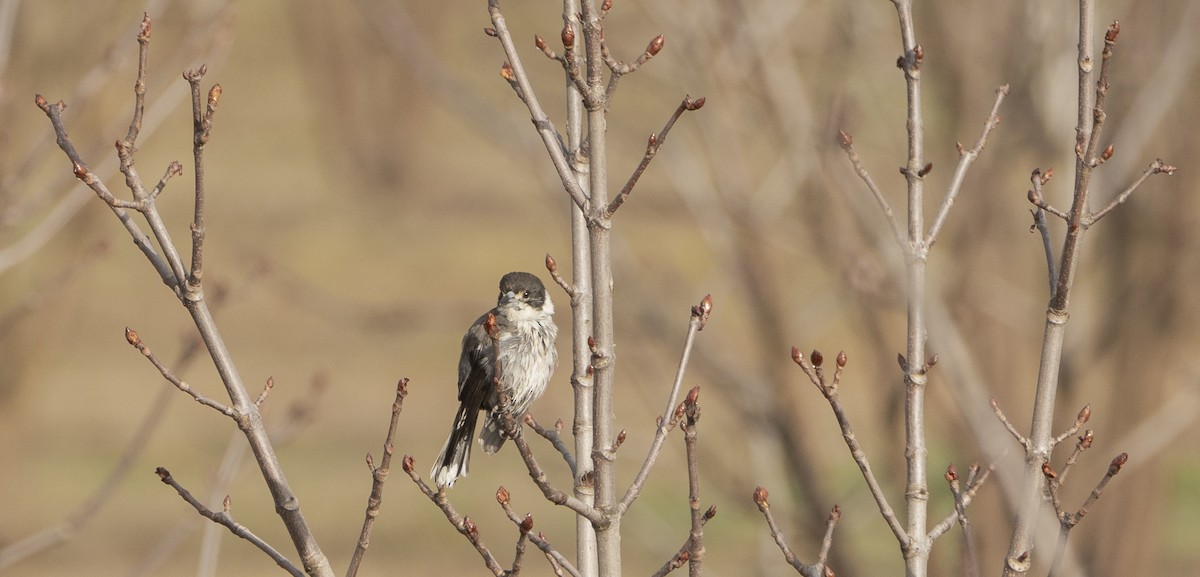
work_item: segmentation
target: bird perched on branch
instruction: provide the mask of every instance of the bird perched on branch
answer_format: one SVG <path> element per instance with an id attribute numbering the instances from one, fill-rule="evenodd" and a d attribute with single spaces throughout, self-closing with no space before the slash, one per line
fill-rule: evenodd
<path id="1" fill-rule="evenodd" d="M 430 473 L 431 478 L 439 488 L 451 487 L 457 479 L 468 474 L 471 447 L 480 411 L 488 411 L 479 439 L 485 454 L 495 454 L 505 441 L 497 383 L 506 393 L 509 412 L 519 420 L 535 400 L 542 395 L 553 372 L 557 357 L 555 346 L 557 328 L 552 318 L 554 306 L 541 280 L 535 275 L 524 272 L 510 272 L 500 280 L 498 302 L 495 308 L 479 317 L 469 328 L 463 338 L 459 364 L 458 397 L 460 404 L 449 436 Z M 488 333 L 489 316 L 494 318 L 494 336 Z"/>

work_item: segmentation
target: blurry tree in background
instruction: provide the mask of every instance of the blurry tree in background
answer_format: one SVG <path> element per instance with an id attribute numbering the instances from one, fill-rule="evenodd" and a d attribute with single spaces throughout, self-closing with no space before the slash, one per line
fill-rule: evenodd
<path id="1" fill-rule="evenodd" d="M 457 336 L 500 272 L 534 269 L 544 252 L 569 253 L 565 214 L 569 205 L 525 114 L 496 72 L 501 63 L 483 3 L 265 2 L 233 8 L 222 2 L 96 2 L 77 8 L 0 0 L 0 322 L 0 494 L 23 496 L 0 521 L 0 545 L 59 521 L 104 477 L 152 396 L 150 377 L 118 334 L 126 323 L 167 335 L 183 326 L 96 200 L 67 171 L 29 97 L 36 90 L 68 101 L 70 129 L 87 157 L 106 158 L 128 119 L 132 26 L 145 8 L 155 17 L 156 50 L 152 59 L 147 118 L 160 118 L 164 135 L 143 131 L 143 172 L 186 155 L 187 115 L 170 107 L 187 99 L 179 71 L 204 63 L 227 90 L 210 157 L 209 276 L 235 285 L 224 326 L 245 373 L 277 376 L 271 404 L 309 395 L 298 383 L 327 368 L 336 391 L 281 458 L 330 556 L 347 557 L 369 479 L 356 456 L 376 445 L 396 377 L 411 376 L 413 392 L 397 437 L 402 452 L 432 458 L 450 406 Z M 830 564 L 842 575 L 896 573 L 897 555 L 825 406 L 787 356 L 790 345 L 846 350 L 852 361 L 840 393 L 887 494 L 897 504 L 903 497 L 903 394 L 893 361 L 905 334 L 903 265 L 884 221 L 833 137 L 845 128 L 894 208 L 903 204 L 893 168 L 906 158 L 896 16 L 887 4 L 762 2 L 618 2 L 608 18 L 608 40 L 620 57 L 660 32 L 667 39 L 663 55 L 623 83 L 611 110 L 609 158 L 619 178 L 642 157 L 646 135 L 683 91 L 708 97 L 704 113 L 680 123 L 623 211 L 613 239 L 619 349 L 617 419 L 632 432 L 616 462 L 627 483 L 652 438 L 638 433 L 659 412 L 677 353 L 680 304 L 711 291 L 720 310 L 697 345 L 687 383 L 705 386 L 704 484 L 722 514 L 707 526 L 706 573 L 788 574 L 749 497 L 755 485 L 771 486 L 775 515 L 800 557 L 811 557 L 822 539 L 829 507 L 842 506 Z M 1197 368 L 1191 364 L 1200 312 L 1193 288 L 1200 275 L 1196 170 L 1183 160 L 1200 156 L 1188 128 L 1200 119 L 1196 67 L 1200 5 L 1180 0 L 1149 9 L 1130 1 L 1100 3 L 1095 22 L 1121 21 L 1121 44 L 1109 89 L 1105 141 L 1116 145 L 1092 187 L 1100 208 L 1158 155 L 1182 165 L 1174 178 L 1155 180 L 1088 236 L 1074 298 L 1055 422 L 1068 423 L 1090 402 L 1097 449 L 1082 458 L 1062 500 L 1078 504 L 1118 451 L 1131 454 L 1125 470 L 1072 536 L 1075 555 L 1089 575 L 1190 574 L 1200 559 L 1190 539 L 1197 504 Z M 930 351 L 942 357 L 929 376 L 929 470 L 989 460 L 972 431 L 979 406 L 962 406 L 968 385 L 992 394 L 1018 427 L 1028 422 L 1047 290 L 1041 241 L 1029 231 L 1028 170 L 1055 166 L 1058 176 L 1042 194 L 1065 207 L 1074 142 L 1076 21 L 1074 5 L 918 2 L 914 14 L 922 48 L 928 187 L 945 189 L 958 158 L 953 142 L 974 143 L 997 84 L 1010 85 L 1000 124 L 971 171 L 929 261 Z M 148 554 L 146 543 L 179 518 L 179 503 L 147 472 L 160 463 L 188 462 L 195 479 L 215 471 L 225 443 L 193 438 L 214 423 L 176 406 L 111 504 L 57 553 L 24 561 L 20 574 L 126 574 Z M 466 544 L 403 483 L 393 479 L 362 574 L 381 573 L 401 565 L 419 573 L 480 571 Z M 626 569 L 652 571 L 678 544 L 683 456 L 670 442 L 637 512 L 623 526 Z M 476 468 L 454 495 L 486 531 L 505 527 L 491 493 L 501 482 L 512 491 L 527 478 L 513 451 Z M 562 69 L 531 46 L 534 33 L 556 39 L 563 22 L 555 10 L 509 3 L 505 13 L 538 90 L 562 86 Z M 969 510 L 983 571 L 992 573 L 1004 557 L 1012 526 L 999 485 L 989 481 Z M 522 232 L 504 258 L 480 252 L 481 234 L 498 214 Z M 533 414 L 546 423 L 571 412 L 566 364 Z M 240 521 L 263 528 L 273 512 L 254 510 L 261 484 L 249 479 L 232 487 Z M 272 566 L 239 543 L 225 547 L 221 574 L 261 574 Z M 929 574 L 961 574 L 959 533 L 935 547 Z M 537 526 L 563 547 L 574 525 L 568 514 L 541 507 Z M 933 521 L 954 507 L 936 472 L 929 484 Z M 191 200 L 167 195 L 162 209 L 183 223 Z M 196 567 L 194 557 L 175 552 L 163 572 Z M 564 118 L 562 100 L 543 96 L 551 119 Z M 102 570 L 93 564 L 98 552 L 119 562 Z M 188 381 L 212 385 L 216 377 L 201 371 Z"/>

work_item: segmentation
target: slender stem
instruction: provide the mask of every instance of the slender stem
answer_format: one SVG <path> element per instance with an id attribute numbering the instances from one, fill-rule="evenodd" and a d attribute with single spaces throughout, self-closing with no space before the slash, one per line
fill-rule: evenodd
<path id="1" fill-rule="evenodd" d="M 907 275 L 907 365 L 904 369 L 905 403 L 905 437 L 907 522 L 905 532 L 909 538 L 900 542 L 906 562 L 906 576 L 923 577 L 927 572 L 930 544 L 927 534 L 928 483 L 927 476 L 927 449 L 925 436 L 926 346 L 925 295 L 927 246 L 925 242 L 923 208 L 924 140 L 920 74 L 923 50 L 916 40 L 911 0 L 894 0 L 899 20 L 903 53 L 900 63 L 905 76 L 907 99 L 908 159 L 903 171 L 908 186 Z"/>

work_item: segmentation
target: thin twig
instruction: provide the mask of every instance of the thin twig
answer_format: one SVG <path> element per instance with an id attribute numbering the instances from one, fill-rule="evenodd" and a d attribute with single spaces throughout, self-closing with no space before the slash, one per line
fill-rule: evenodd
<path id="1" fill-rule="evenodd" d="M 172 383 L 176 388 L 192 397 L 196 402 L 211 408 L 241 424 L 239 413 L 232 408 L 205 396 L 175 375 L 172 370 L 159 360 L 153 353 L 148 346 L 143 343 L 136 331 L 127 327 L 125 331 L 127 342 L 143 354 L 165 379 Z"/>
<path id="2" fill-rule="evenodd" d="M 1059 513 L 1060 529 L 1058 542 L 1049 573 L 1049 577 L 1054 577 L 1058 574 L 1064 555 L 1069 534 L 1088 512 L 1090 508 L 1100 497 L 1107 485 L 1128 461 L 1128 453 L 1121 453 L 1112 460 L 1109 467 L 1104 475 L 1077 511 L 1073 513 Z M 1053 478 L 1047 481 L 1053 483 Z"/>
<path id="3" fill-rule="evenodd" d="M 885 521 L 901 545 L 905 546 L 911 538 L 901 524 L 874 475 L 865 452 L 859 443 L 841 403 L 838 392 L 842 373 L 848 359 L 844 352 L 839 352 L 836 361 L 835 373 L 831 382 L 827 382 L 821 367 L 824 357 L 817 351 L 813 351 L 811 361 L 804 356 L 797 347 L 792 348 L 792 359 L 805 373 L 825 397 L 833 411 L 851 455 L 858 467 Z"/>
<path id="4" fill-rule="evenodd" d="M 966 567 L 965 574 L 969 577 L 978 577 L 980 573 L 979 563 L 969 520 L 966 511 L 966 504 L 959 480 L 959 476 L 956 468 L 952 463 L 947 469 L 945 476 L 952 494 L 959 523 L 963 530 L 965 555 L 964 563 Z"/>
<path id="5" fill-rule="evenodd" d="M 1030 232 L 1038 232 L 1042 242 L 1047 268 L 1050 296 L 1052 299 L 1055 286 L 1055 282 L 1057 275 L 1056 266 L 1056 262 L 1049 229 L 1045 215 L 1046 211 L 1040 208 L 1030 210 L 1034 221 L 1030 228 Z"/>
<path id="6" fill-rule="evenodd" d="M 223 511 L 219 513 L 211 511 L 201 503 L 174 479 L 166 468 L 158 467 L 155 472 L 160 478 L 162 482 L 169 485 L 176 490 L 179 495 L 201 515 L 218 524 L 225 526 L 235 535 L 249 542 L 269 556 L 282 568 L 296 577 L 305 577 L 305 573 L 296 567 L 284 556 L 244 526 L 235 522 L 230 514 L 230 500 L 228 495 L 225 499 Z"/>
<path id="7" fill-rule="evenodd" d="M 994 413 L 1005 428 L 1014 438 L 1019 443 L 1024 447 L 1028 448 L 1029 444 L 1029 440 L 1023 436 L 1003 412 L 999 405 L 997 400 L 993 397 L 990 403 Z"/>
<path id="8" fill-rule="evenodd" d="M 706 99 L 703 97 L 693 100 L 690 96 L 686 96 L 669 118 L 660 132 L 656 134 L 652 133 L 649 137 L 644 155 L 622 189 L 613 199 L 606 208 L 606 216 L 611 217 L 625 202 L 642 175 L 665 141 L 671 129 L 680 116 L 685 112 L 699 110 L 705 103 Z"/>
<path id="9" fill-rule="evenodd" d="M 494 556 L 480 538 L 478 527 L 470 518 L 459 515 L 448 499 L 444 490 L 433 490 L 415 471 L 414 459 L 409 455 L 405 455 L 402 460 L 402 468 L 423 493 L 441 510 L 451 524 L 459 532 L 466 537 L 482 558 L 488 570 L 498 577 L 502 577 L 505 572 Z"/>
<path id="10" fill-rule="evenodd" d="M 516 86 L 518 95 L 526 105 L 536 128 L 565 189 L 576 205 L 587 215 L 590 211 L 589 199 L 576 181 L 558 132 L 540 105 L 528 77 L 499 7 L 499 0 L 489 0 L 488 7 L 495 36 L 500 41 L 508 60 L 504 74 Z"/>
<path id="11" fill-rule="evenodd" d="M 659 417 L 656 433 L 646 457 L 634 480 L 627 489 L 618 506 L 618 511 L 623 512 L 637 499 L 653 467 L 667 434 L 679 421 L 682 415 L 676 406 L 676 402 L 688 364 L 697 333 L 704 328 L 712 312 L 713 304 L 711 295 L 706 295 L 698 305 L 692 307 L 690 319 L 680 360 L 672 387 L 663 414 Z"/>
<path id="12" fill-rule="evenodd" d="M 575 577 L 582 577 L 581 573 L 575 568 L 573 564 L 554 548 L 541 533 L 532 534 L 533 521 L 531 516 L 519 517 L 511 507 L 509 492 L 502 485 L 497 491 L 497 500 L 508 518 L 521 530 L 522 535 L 526 537 L 546 555 L 557 575 L 561 575 L 563 570 Z"/>
<path id="13" fill-rule="evenodd" d="M 129 233 L 134 243 L 150 262 L 166 285 L 177 290 L 179 281 L 165 259 L 158 253 L 149 237 L 144 233 L 125 208 L 134 208 L 118 200 L 107 187 L 88 167 L 77 151 L 63 123 L 62 114 L 67 105 L 61 101 L 50 105 L 42 95 L 36 95 L 35 102 L 49 118 L 55 132 L 58 145 L 72 163 L 72 169 L 76 177 L 95 192 L 110 208 Z"/>
<path id="14" fill-rule="evenodd" d="M 1007 456 L 1007 451 L 998 457 L 997 461 L 992 462 L 988 467 L 981 469 L 977 466 L 973 465 L 967 481 L 967 487 L 961 494 L 964 507 L 969 507 L 978 491 L 990 477 L 996 468 L 997 462 Z M 937 539 L 948 531 L 958 519 L 958 509 L 952 511 L 940 522 L 929 531 L 929 538 L 931 542 Z"/>
<path id="15" fill-rule="evenodd" d="M 1178 167 L 1168 165 L 1161 159 L 1157 159 L 1152 162 L 1132 184 L 1120 193 L 1106 206 L 1099 211 L 1091 215 L 1090 222 L 1092 225 L 1114 210 L 1118 205 L 1122 204 L 1151 176 L 1157 174 L 1162 174 L 1173 175 Z"/>
<path id="16" fill-rule="evenodd" d="M 907 245 L 904 233 L 900 226 L 892 209 L 878 186 L 862 162 L 853 145 L 853 137 L 847 132 L 840 129 L 837 136 L 839 145 L 844 150 L 856 173 L 866 185 L 879 205 L 892 231 L 898 246 L 904 249 Z"/>
<path id="17" fill-rule="evenodd" d="M 841 516 L 839 505 L 834 505 L 827 520 L 825 536 L 822 543 L 821 556 L 817 564 L 809 565 L 802 562 L 790 548 L 770 509 L 767 490 L 759 485 L 753 495 L 754 501 L 767 522 L 770 533 L 783 554 L 786 561 L 805 577 L 825 577 L 832 572 L 823 564 L 832 543 L 832 533 Z"/>
<path id="18" fill-rule="evenodd" d="M 965 150 L 959 144 L 960 158 L 950 185 L 926 238 L 926 245 L 931 246 L 935 243 L 936 239 L 961 188 L 967 172 L 986 144 L 989 134 L 1000 122 L 998 111 L 1009 90 L 1008 84 L 997 87 L 995 101 L 978 140 L 971 149 Z"/>
<path id="19" fill-rule="evenodd" d="M 574 475 L 577 473 L 577 463 L 575 458 L 570 449 L 560 435 L 564 425 L 561 419 L 557 420 L 553 428 L 549 429 L 542 427 L 531 414 L 526 414 L 523 421 L 538 434 L 550 442 L 553 447 L 563 456 L 564 460 Z"/>
<path id="20" fill-rule="evenodd" d="M 408 378 L 402 378 L 397 382 L 396 395 L 392 408 L 388 431 L 385 438 L 380 466 L 374 468 L 372 455 L 367 454 L 367 464 L 371 470 L 373 482 L 360 535 L 346 573 L 347 577 L 355 577 L 368 547 L 373 524 L 379 513 L 382 501 L 383 488 L 390 471 L 390 462 L 395 450 L 394 441 L 400 415 L 407 392 Z"/>

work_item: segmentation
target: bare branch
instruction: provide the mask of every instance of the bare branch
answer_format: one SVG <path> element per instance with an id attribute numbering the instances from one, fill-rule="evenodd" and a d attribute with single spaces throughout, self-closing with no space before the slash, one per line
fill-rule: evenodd
<path id="1" fill-rule="evenodd" d="M 783 534 L 775 520 L 771 512 L 768 499 L 769 495 L 764 487 L 758 486 L 754 492 L 753 497 L 757 506 L 767 522 L 770 533 L 783 554 L 786 561 L 805 577 L 825 577 L 831 573 L 830 569 L 823 564 L 832 542 L 832 531 L 840 519 L 841 513 L 839 505 L 834 506 L 827 520 L 825 537 L 822 542 L 821 557 L 817 564 L 809 565 L 802 562 L 789 547 Z"/>
<path id="2" fill-rule="evenodd" d="M 181 497 L 199 513 L 215 523 L 225 526 L 235 535 L 249 542 L 269 556 L 282 568 L 295 577 L 305 577 L 305 573 L 296 567 L 284 556 L 244 526 L 235 522 L 230 514 L 230 499 L 226 495 L 224 510 L 219 513 L 211 511 L 201 503 L 174 479 L 166 468 L 158 467 L 155 471 L 163 483 L 167 484 L 174 488 Z"/>
<path id="3" fill-rule="evenodd" d="M 611 217 L 624 203 L 628 198 L 634 187 L 665 141 L 671 129 L 680 116 L 686 111 L 692 111 L 700 109 L 707 100 L 703 97 L 693 100 L 690 96 L 686 96 L 679 105 L 658 134 L 651 134 L 648 139 L 646 149 L 642 159 L 620 192 L 615 196 L 606 209 L 606 217 Z"/>
<path id="4" fill-rule="evenodd" d="M 498 577 L 502 577 L 506 572 L 480 538 L 478 527 L 470 518 L 459 515 L 448 499 L 444 489 L 434 490 L 415 472 L 414 459 L 409 455 L 405 455 L 402 460 L 402 468 L 423 493 L 441 510 L 451 524 L 459 532 L 466 537 L 482 558 L 488 570 Z"/>
<path id="5" fill-rule="evenodd" d="M 496 38 L 500 41 L 508 59 L 506 70 L 512 75 L 505 74 L 505 78 L 514 84 L 518 94 L 529 110 L 531 119 L 543 141 L 552 162 L 561 180 L 565 190 L 577 206 L 587 215 L 590 211 L 590 201 L 576 180 L 559 135 L 537 99 L 499 7 L 499 0 L 489 0 L 488 7 Z"/>
<path id="6" fill-rule="evenodd" d="M 960 190 L 968 170 L 985 146 L 990 133 L 1000 122 L 998 111 L 1009 90 L 1008 84 L 997 87 L 995 101 L 978 140 L 970 150 L 963 150 L 960 145 L 960 158 L 950 185 L 926 238 L 926 245 L 933 245 Z"/>
<path id="7" fill-rule="evenodd" d="M 1111 212 L 1119 205 L 1124 203 L 1150 176 L 1157 174 L 1162 174 L 1173 175 L 1178 167 L 1168 165 L 1161 159 L 1155 159 L 1132 184 L 1120 193 L 1106 206 L 1099 211 L 1093 214 L 1090 219 L 1090 224 L 1094 224 Z"/>
<path id="8" fill-rule="evenodd" d="M 241 424 L 240 414 L 231 407 L 222 404 L 203 395 L 178 377 L 163 363 L 153 353 L 142 341 L 136 331 L 127 327 L 125 331 L 127 341 L 146 357 L 164 378 L 202 405 L 209 407 Z"/>
<path id="9" fill-rule="evenodd" d="M 826 398 L 834 414 L 853 459 L 858 466 L 885 521 L 901 545 L 905 546 L 911 539 L 901 524 L 874 475 L 865 452 L 859 443 L 841 403 L 838 392 L 841 376 L 847 361 L 846 353 L 840 351 L 837 357 L 835 373 L 832 382 L 827 382 L 822 369 L 823 358 L 819 351 L 812 351 L 811 362 L 794 346 L 792 352 L 792 359 L 805 373 Z"/>
<path id="10" fill-rule="evenodd" d="M 541 533 L 532 534 L 533 521 L 531 516 L 519 517 L 512 508 L 510 504 L 510 497 L 508 492 L 502 485 L 497 492 L 497 500 L 508 518 L 517 526 L 523 536 L 527 538 L 545 554 L 556 574 L 561 575 L 564 570 L 574 577 L 582 577 L 581 573 L 571 563 L 568 559 L 555 549 Z"/>
<path id="11" fill-rule="evenodd" d="M 693 306 L 681 357 L 664 412 L 659 418 L 655 436 L 640 469 L 618 504 L 618 512 L 625 512 L 637 498 L 653 467 L 667 434 L 678 423 L 681 416 L 676 404 L 682 381 L 688 365 L 696 334 L 704 328 L 712 311 L 713 304 L 711 295 L 706 295 L 698 305 Z"/>
<path id="12" fill-rule="evenodd" d="M 994 413 L 1007 430 L 1014 438 L 1019 443 L 1024 447 L 1028 448 L 1029 444 L 1029 440 L 1020 433 L 1012 423 L 1008 419 L 999 406 L 998 401 L 993 397 L 990 403 Z"/>
<path id="13" fill-rule="evenodd" d="M 840 129 L 837 136 L 839 144 L 845 152 L 855 171 L 866 185 L 879 205 L 893 233 L 895 239 L 899 247 L 903 248 L 907 246 L 904 233 L 899 224 L 892 209 L 878 186 L 870 175 L 854 148 L 852 135 Z"/>
<path id="14" fill-rule="evenodd" d="M 957 470 L 952 463 L 947 469 L 945 476 L 952 494 L 959 523 L 963 531 L 965 555 L 964 563 L 966 568 L 965 574 L 969 577 L 978 577 L 980 573 L 978 558 L 969 520 L 966 511 L 966 504 L 961 487 Z"/>
<path id="15" fill-rule="evenodd" d="M 155 249 L 152 242 L 136 223 L 126 209 L 137 208 L 135 204 L 117 199 L 100 179 L 93 174 L 79 154 L 69 136 L 63 124 L 62 113 L 67 105 L 61 101 L 50 105 L 41 95 L 36 95 L 35 102 L 47 115 L 55 132 L 58 145 L 71 162 L 73 171 L 77 178 L 94 191 L 110 208 L 129 233 L 134 243 L 150 262 L 166 285 L 178 290 L 179 281 L 166 261 Z"/>
<path id="16" fill-rule="evenodd" d="M 549 429 L 540 426 L 531 414 L 526 414 L 524 420 L 525 424 L 531 427 L 536 433 L 549 441 L 562 456 L 574 475 L 577 470 L 577 462 L 570 449 L 562 438 L 560 434 L 564 425 L 561 419 L 557 420 L 554 427 Z"/>
<path id="17" fill-rule="evenodd" d="M 346 573 L 347 577 L 355 577 L 368 547 L 373 524 L 379 513 L 382 501 L 383 487 L 390 472 L 390 462 L 395 450 L 394 441 L 400 415 L 407 392 L 408 378 L 401 378 L 397 383 L 395 399 L 392 406 L 391 417 L 383 448 L 382 460 L 378 468 L 374 467 L 371 455 L 367 454 L 367 462 L 372 474 L 373 482 L 360 535 Z"/>
<path id="18" fill-rule="evenodd" d="M 968 507 L 976 494 L 995 470 L 997 461 L 992 463 L 988 467 L 981 470 L 979 466 L 972 465 L 966 488 L 961 494 L 964 507 Z M 958 519 L 959 514 L 956 508 L 945 518 L 931 529 L 929 536 L 931 542 L 935 540 L 948 531 Z M 1008 453 L 1004 453 L 998 458 L 1003 459 Z"/>

